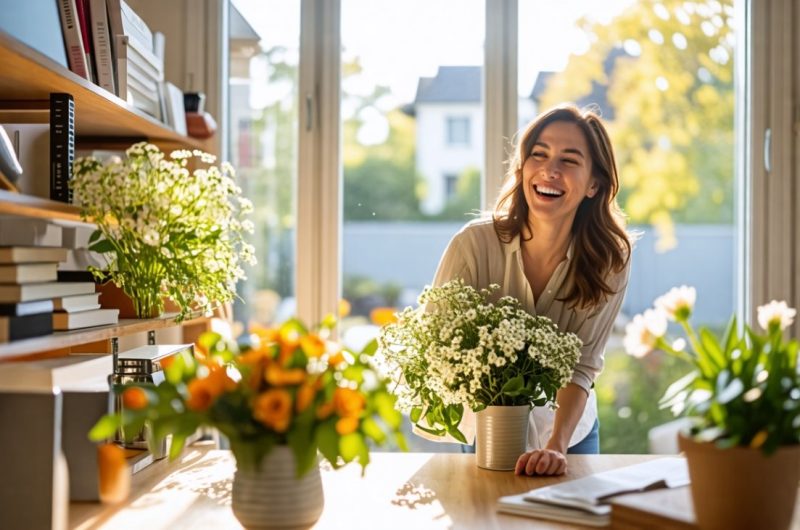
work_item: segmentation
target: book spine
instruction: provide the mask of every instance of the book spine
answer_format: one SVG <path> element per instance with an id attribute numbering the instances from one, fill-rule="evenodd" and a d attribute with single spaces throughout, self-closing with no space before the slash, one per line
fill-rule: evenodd
<path id="1" fill-rule="evenodd" d="M 67 51 L 69 65 L 71 71 L 87 80 L 91 79 L 86 61 L 86 57 L 79 23 L 77 15 L 76 0 L 58 0 L 62 26 L 62 31 Z"/>
<path id="2" fill-rule="evenodd" d="M 68 203 L 72 203 L 72 194 L 69 184 L 72 173 L 72 164 L 74 160 L 75 142 L 74 115 L 74 100 L 70 94 L 62 93 L 51 93 L 50 100 L 50 199 Z"/>
<path id="3" fill-rule="evenodd" d="M 88 78 L 92 82 L 97 83 L 97 79 L 94 66 L 93 57 L 93 47 L 91 35 L 91 26 L 89 18 L 89 11 L 88 0 L 76 0 L 77 13 L 82 41 L 87 64 Z"/>
<path id="4" fill-rule="evenodd" d="M 109 27 L 106 5 L 106 0 L 90 0 L 90 13 L 97 74 L 99 85 L 110 92 L 116 94 L 114 68 L 113 52 L 111 46 Z"/>
<path id="5" fill-rule="evenodd" d="M 114 37 L 116 49 L 115 49 L 117 69 L 117 94 L 119 98 L 127 102 L 128 102 L 128 85 L 127 81 L 128 75 L 128 62 L 127 57 L 128 53 L 127 49 L 129 40 L 127 36 L 122 34 L 119 34 Z"/>
<path id="6" fill-rule="evenodd" d="M 123 99 L 126 99 L 119 94 L 120 78 L 118 68 L 118 61 L 120 56 L 120 52 L 117 37 L 124 34 L 121 17 L 121 13 L 120 0 L 106 0 L 106 4 L 110 37 L 110 41 L 114 62 L 114 72 L 117 90 L 116 94 Z"/>

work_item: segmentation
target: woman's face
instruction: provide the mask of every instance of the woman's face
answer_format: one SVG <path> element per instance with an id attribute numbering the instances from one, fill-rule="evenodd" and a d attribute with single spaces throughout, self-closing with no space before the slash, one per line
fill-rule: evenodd
<path id="1" fill-rule="evenodd" d="M 582 130 L 577 124 L 557 120 L 545 127 L 524 162 L 522 169 L 523 190 L 532 222 L 567 223 L 571 226 L 579 205 L 585 198 L 594 196 L 597 191 L 597 181 L 592 175 L 592 161 L 589 154 L 588 144 Z"/>

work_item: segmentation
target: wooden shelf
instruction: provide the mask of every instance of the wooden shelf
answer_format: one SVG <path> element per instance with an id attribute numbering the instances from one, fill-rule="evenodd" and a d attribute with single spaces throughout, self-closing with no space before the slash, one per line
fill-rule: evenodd
<path id="1" fill-rule="evenodd" d="M 58 219 L 78 222 L 82 222 L 79 213 L 79 208 L 75 206 L 61 202 L 49 200 L 10 191 L 0 190 L 0 214 L 9 215 L 15 215 L 35 218 L 54 219 Z"/>
<path id="2" fill-rule="evenodd" d="M 78 137 L 102 138 L 111 140 L 115 137 L 134 140 L 145 139 L 162 146 L 162 149 L 182 147 L 194 148 L 215 153 L 215 139 L 202 140 L 181 135 L 157 120 L 134 108 L 110 92 L 80 77 L 56 62 L 0 30 L 0 64 L 4 65 L 0 79 L 0 108 L 10 111 L 5 113 L 0 110 L 0 116 L 6 118 L 13 117 L 15 110 L 22 111 L 22 116 L 27 116 L 26 109 L 37 106 L 35 102 L 48 102 L 50 92 L 63 92 L 71 94 L 75 100 L 76 133 Z"/>
<path id="3" fill-rule="evenodd" d="M 27 355 L 49 350 L 55 350 L 109 339 L 178 325 L 184 326 L 206 322 L 208 317 L 198 317 L 185 320 L 179 324 L 174 323 L 174 319 L 177 313 L 166 313 L 160 317 L 153 319 L 122 319 L 115 325 L 101 326 L 62 332 L 56 332 L 49 335 L 0 344 L 0 360 Z"/>

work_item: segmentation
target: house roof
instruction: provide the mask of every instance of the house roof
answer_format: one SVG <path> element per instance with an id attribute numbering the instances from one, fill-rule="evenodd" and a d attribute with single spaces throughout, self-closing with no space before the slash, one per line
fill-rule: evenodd
<path id="1" fill-rule="evenodd" d="M 230 38 L 232 39 L 258 42 L 262 39 L 255 29 L 251 26 L 240 12 L 231 4 L 229 15 L 229 24 Z"/>
<path id="2" fill-rule="evenodd" d="M 481 102 L 481 66 L 440 66 L 435 77 L 421 77 L 419 81 L 414 104 L 435 102 L 439 103 L 444 102 Z"/>

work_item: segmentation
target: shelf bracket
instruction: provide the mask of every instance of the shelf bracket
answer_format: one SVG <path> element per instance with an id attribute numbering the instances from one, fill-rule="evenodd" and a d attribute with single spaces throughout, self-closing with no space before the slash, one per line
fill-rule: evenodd
<path id="1" fill-rule="evenodd" d="M 148 345 L 156 345 L 156 335 L 155 330 L 149 330 L 148 333 L 147 337 L 147 341 Z"/>

